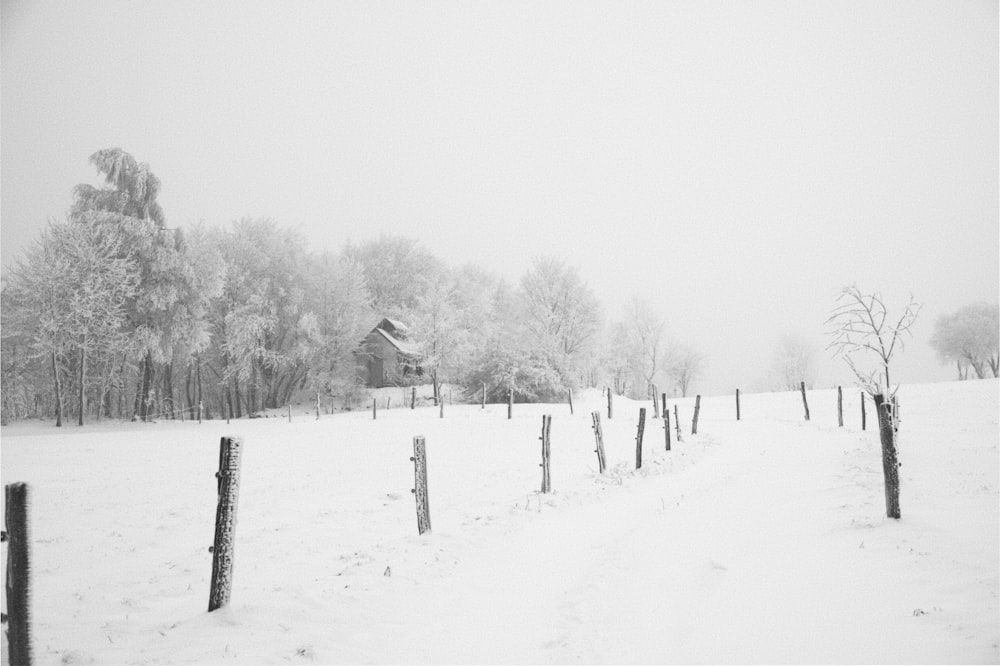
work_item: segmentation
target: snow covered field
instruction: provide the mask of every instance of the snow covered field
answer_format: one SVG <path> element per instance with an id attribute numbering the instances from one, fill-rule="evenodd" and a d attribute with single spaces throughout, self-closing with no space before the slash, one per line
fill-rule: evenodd
<path id="1" fill-rule="evenodd" d="M 998 513 L 998 382 L 984 381 L 903 386 L 900 439 L 902 521 L 886 520 L 877 431 L 861 432 L 857 390 L 845 394 L 845 428 L 836 427 L 836 391 L 810 391 L 811 422 L 805 423 L 798 393 L 742 395 L 742 421 L 736 422 L 733 396 L 703 398 L 698 436 L 689 435 L 694 398 L 678 400 L 685 439 L 665 452 L 662 422 L 653 421 L 650 405 L 617 398 L 611 422 L 598 391 L 575 397 L 575 417 L 566 405 L 516 405 L 510 422 L 504 405 L 446 406 L 444 420 L 433 407 L 345 413 L 315 419 L 304 405 L 287 419 L 197 423 L 103 424 L 57 430 L 48 424 L 16 424 L 2 429 L 2 481 L 32 484 L 33 628 L 36 663 L 309 663 L 986 662 L 1000 662 L 1000 517 Z M 232 605 L 206 614 L 213 542 L 219 438 L 226 433 L 245 437 Z M 411 456 L 413 435 L 427 436 L 432 533 L 417 537 Z M 540 415 L 552 413 L 552 494 L 540 495 Z M 609 471 L 599 476 L 589 411 L 601 409 Z M 648 407 L 642 471 L 633 470 L 638 406 Z"/>

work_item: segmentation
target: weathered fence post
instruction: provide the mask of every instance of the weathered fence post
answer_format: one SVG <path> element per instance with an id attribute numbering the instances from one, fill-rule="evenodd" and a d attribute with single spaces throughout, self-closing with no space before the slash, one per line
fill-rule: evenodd
<path id="1" fill-rule="evenodd" d="M 234 534 L 237 517 L 237 506 L 239 494 L 242 440 L 236 437 L 222 437 L 220 444 L 219 470 L 216 475 L 218 496 L 214 543 L 209 605 L 210 612 L 229 604 L 232 588 L 234 549 Z"/>
<path id="2" fill-rule="evenodd" d="M 675 402 L 674 409 L 674 422 L 677 441 L 678 443 L 682 443 L 682 438 L 678 407 L 678 406 Z"/>
<path id="3" fill-rule="evenodd" d="M 670 452 L 671 448 L 670 419 L 669 411 L 664 411 L 663 416 L 665 435 L 665 443 L 666 445 L 665 450 Z"/>
<path id="4" fill-rule="evenodd" d="M 442 395 L 439 400 L 439 418 L 444 418 L 444 400 Z"/>
<path id="5" fill-rule="evenodd" d="M 390 407 L 391 400 L 391 396 L 387 396 L 386 400 L 386 404 L 385 408 L 387 411 Z"/>
<path id="6" fill-rule="evenodd" d="M 415 487 L 412 491 L 415 495 L 418 530 L 418 534 L 423 534 L 431 530 L 427 481 L 426 449 L 424 437 L 413 437 L 413 444 L 414 455 L 411 459 L 415 466 Z"/>
<path id="7" fill-rule="evenodd" d="M 542 435 L 540 438 L 542 442 L 542 462 L 540 466 L 542 469 L 542 474 L 541 493 L 549 493 L 551 490 L 550 465 L 550 445 L 551 415 L 543 415 L 542 420 Z"/>
<path id="8" fill-rule="evenodd" d="M 803 402 L 805 410 L 805 420 L 808 421 L 810 420 L 810 414 L 807 400 L 805 384 L 803 380 L 800 384 L 800 388 Z"/>
<path id="9" fill-rule="evenodd" d="M 645 408 L 640 408 L 639 413 L 639 420 L 637 429 L 636 444 L 636 469 L 640 469 L 642 465 L 642 446 L 645 422 L 646 410 Z"/>
<path id="10" fill-rule="evenodd" d="M 372 409 L 372 416 L 373 420 L 377 420 L 377 398 L 373 396 Z"/>
<path id="11" fill-rule="evenodd" d="M 669 411 L 667 405 L 667 400 L 666 395 L 667 395 L 664 391 L 662 394 L 661 392 L 662 414 L 669 416 Z"/>
<path id="12" fill-rule="evenodd" d="M 738 387 L 735 394 L 736 400 L 736 419 L 738 422 L 741 418 L 740 405 L 740 390 Z"/>
<path id="13" fill-rule="evenodd" d="M 30 549 L 28 519 L 28 485 L 19 481 L 5 486 L 5 528 L 4 539 L 9 541 L 7 559 L 6 583 L 8 662 L 13 665 L 30 664 L 32 657 L 30 623 Z"/>
<path id="14" fill-rule="evenodd" d="M 838 385 L 837 390 L 837 401 L 838 423 L 838 427 L 843 427 L 843 402 L 842 387 Z"/>
<path id="15" fill-rule="evenodd" d="M 567 392 L 568 398 L 568 402 L 571 414 L 572 415 L 574 414 L 574 410 L 572 396 L 572 389 L 568 389 Z"/>
<path id="16" fill-rule="evenodd" d="M 895 432 L 890 402 L 884 400 L 884 396 L 880 394 L 873 397 L 878 410 L 879 433 L 882 447 L 886 505 L 886 512 L 888 517 L 897 519 L 901 517 L 899 499 L 900 488 L 899 477 L 899 465 L 895 437 Z"/>
<path id="17" fill-rule="evenodd" d="M 508 403 L 507 407 L 508 420 L 512 419 L 513 399 L 513 395 L 514 393 L 513 388 L 509 388 L 508 393 Z"/>
<path id="18" fill-rule="evenodd" d="M 861 397 L 861 426 L 863 431 L 866 430 L 866 412 L 865 397 L 865 393 L 862 391 L 860 395 Z"/>
<path id="19" fill-rule="evenodd" d="M 321 403 L 320 392 L 317 392 L 316 397 L 316 402 L 315 406 L 316 414 L 316 420 L 320 420 L 320 413 Z"/>
<path id="20" fill-rule="evenodd" d="M 592 411 L 592 427 L 594 431 L 596 444 L 596 452 L 598 457 L 599 473 L 604 475 L 606 467 L 606 461 L 603 440 L 603 435 L 600 420 L 600 415 L 599 411 Z"/>
<path id="21" fill-rule="evenodd" d="M 608 419 L 611 420 L 613 416 L 613 403 L 612 390 L 610 385 L 607 390 L 607 405 Z"/>
<path id="22" fill-rule="evenodd" d="M 693 435 L 697 434 L 697 429 L 700 410 L 700 399 L 701 397 L 699 393 L 696 397 L 693 417 L 691 434 Z"/>
<path id="23" fill-rule="evenodd" d="M 654 383 L 652 386 L 652 400 L 654 412 L 654 418 L 660 418 L 660 414 L 658 398 L 658 388 Z"/>

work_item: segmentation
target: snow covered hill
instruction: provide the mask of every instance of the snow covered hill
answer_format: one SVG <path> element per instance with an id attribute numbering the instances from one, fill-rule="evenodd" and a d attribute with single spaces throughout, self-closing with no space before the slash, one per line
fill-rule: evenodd
<path id="1" fill-rule="evenodd" d="M 566 405 L 516 405 L 510 421 L 504 405 L 446 406 L 443 420 L 434 406 L 316 417 L 303 406 L 287 419 L 197 423 L 107 424 L 57 430 L 45 424 L 20 424 L 2 429 L 2 481 L 31 483 L 34 654 L 37 663 L 382 663 L 999 662 L 1000 658 L 1000 536 L 997 380 L 903 386 L 900 440 L 902 521 L 885 519 L 880 450 L 876 431 L 861 432 L 857 391 L 845 396 L 845 428 L 836 427 L 836 391 L 810 391 L 811 421 L 805 423 L 798 393 L 744 395 L 739 423 L 732 396 L 703 398 L 698 435 L 689 435 L 693 398 L 677 399 L 684 437 L 666 452 L 662 422 L 653 421 L 651 405 L 617 398 L 610 422 L 599 391 L 575 396 L 575 416 Z M 219 438 L 228 433 L 245 438 L 232 604 L 207 614 Z M 432 533 L 418 537 L 413 496 L 412 438 L 427 437 Z M 541 414 L 552 414 L 552 494 L 539 494 Z M 590 411 L 601 410 L 609 470 L 598 475 Z M 638 407 L 648 407 L 642 468 L 633 470 Z"/>

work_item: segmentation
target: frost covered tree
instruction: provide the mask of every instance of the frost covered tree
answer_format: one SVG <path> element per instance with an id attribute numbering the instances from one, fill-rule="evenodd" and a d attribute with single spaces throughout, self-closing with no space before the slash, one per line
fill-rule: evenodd
<path id="1" fill-rule="evenodd" d="M 814 382 L 814 364 L 815 350 L 804 337 L 792 334 L 786 334 L 779 339 L 774 348 L 771 360 L 770 373 L 773 384 L 783 390 L 796 390 L 799 386 L 800 382 L 805 381 L 808 386 Z"/>
<path id="2" fill-rule="evenodd" d="M 577 270 L 552 257 L 538 257 L 521 279 L 520 297 L 523 304 L 523 320 L 538 354 L 547 359 L 547 365 L 555 370 L 567 388 L 575 385 L 583 369 L 583 360 L 591 351 L 601 327 L 601 309 L 597 298 L 579 276 Z"/>
<path id="3" fill-rule="evenodd" d="M 842 356 L 862 387 L 873 396 L 882 395 L 887 397 L 895 393 L 891 384 L 890 363 L 894 355 L 904 348 L 904 337 L 912 334 L 911 329 L 922 307 L 911 297 L 899 316 L 891 318 L 879 292 L 865 294 L 854 284 L 842 289 L 836 300 L 836 304 L 826 323 L 831 327 L 829 333 L 832 339 L 827 348 L 834 350 Z"/>
<path id="4" fill-rule="evenodd" d="M 629 324 L 633 349 L 636 360 L 636 368 L 642 380 L 643 395 L 654 382 L 664 363 L 665 344 L 664 340 L 665 322 L 646 301 L 634 298 L 626 308 L 626 320 Z"/>
<path id="5" fill-rule="evenodd" d="M 681 391 L 682 395 L 686 397 L 691 384 L 695 378 L 701 374 L 704 364 L 704 355 L 691 345 L 681 343 L 671 348 L 669 358 L 667 362 L 668 374 Z"/>
<path id="6" fill-rule="evenodd" d="M 965 379 L 968 374 L 967 368 L 971 367 L 980 379 L 986 377 L 988 372 L 992 372 L 993 377 L 1000 377 L 1000 342 L 998 342 L 998 307 L 996 303 L 979 302 L 964 306 L 952 314 L 940 316 L 936 321 L 934 331 L 930 343 L 941 361 L 956 363 L 959 379 Z"/>
<path id="7" fill-rule="evenodd" d="M 137 262 L 132 256 L 122 253 L 123 237 L 117 230 L 93 224 L 51 223 L 10 274 L 6 296 L 9 309 L 5 323 L 32 340 L 30 347 L 35 358 L 44 359 L 51 365 L 57 425 L 61 425 L 65 410 L 64 382 L 76 383 L 78 424 L 83 426 L 87 405 L 87 391 L 91 378 L 87 370 L 98 363 L 113 363 L 115 356 L 128 348 L 129 338 L 125 329 L 128 303 L 135 295 L 139 279 Z"/>
<path id="8" fill-rule="evenodd" d="M 343 250 L 345 257 L 360 266 L 364 275 L 373 310 L 380 317 L 404 318 L 407 311 L 418 307 L 418 302 L 424 290 L 437 282 L 445 266 L 438 258 L 418 244 L 418 240 L 397 236 L 384 236 L 355 245 L 349 243 Z"/>

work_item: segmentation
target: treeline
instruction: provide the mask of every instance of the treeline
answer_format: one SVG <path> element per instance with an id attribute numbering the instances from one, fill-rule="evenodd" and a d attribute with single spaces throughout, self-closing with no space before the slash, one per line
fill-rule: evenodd
<path id="1" fill-rule="evenodd" d="M 185 230 L 169 227 L 156 199 L 161 184 L 148 167 L 120 149 L 106 149 L 90 157 L 104 181 L 103 186 L 77 185 L 66 221 L 52 221 L 14 266 L 5 271 L 2 293 L 2 409 L 3 421 L 38 417 L 62 420 L 179 418 L 194 416 L 201 404 L 204 418 L 247 415 L 287 404 L 299 394 L 320 395 L 326 404 L 351 405 L 365 394 L 355 375 L 361 340 L 383 316 L 406 322 L 411 333 L 408 342 L 420 350 L 426 380 L 467 387 L 471 395 L 486 385 L 490 399 L 502 399 L 512 387 L 522 401 L 562 399 L 569 388 L 613 383 L 618 392 L 645 393 L 657 374 L 668 370 L 662 323 L 643 302 L 634 301 L 635 318 L 605 326 L 599 302 L 574 268 L 548 257 L 537 258 L 516 286 L 474 265 L 450 267 L 411 238 L 386 237 L 346 246 L 338 253 L 310 251 L 306 238 L 267 219 L 244 219 L 223 228 L 201 225 Z M 688 362 L 682 379 L 685 391 L 692 372 Z"/>

